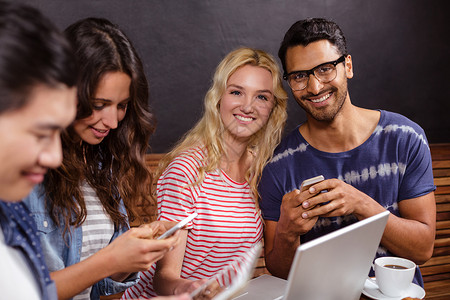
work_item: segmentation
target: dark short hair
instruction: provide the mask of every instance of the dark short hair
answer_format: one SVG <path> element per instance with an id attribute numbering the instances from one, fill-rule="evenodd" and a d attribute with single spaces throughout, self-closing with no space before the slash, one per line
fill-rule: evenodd
<path id="1" fill-rule="evenodd" d="M 41 84 L 54 87 L 62 83 L 69 87 L 75 86 L 77 77 L 76 65 L 71 47 L 61 32 L 45 17 L 36 9 L 26 5 L 0 1 L 0 113 L 21 108 L 28 103 L 29 94 L 34 87 Z"/>
<path id="2" fill-rule="evenodd" d="M 286 73 L 286 53 L 288 48 L 300 45 L 305 46 L 313 42 L 321 40 L 327 40 L 336 47 L 340 55 L 347 55 L 347 50 L 346 39 L 340 27 L 335 22 L 321 18 L 310 18 L 298 21 L 292 25 L 286 33 L 280 47 L 278 55 L 282 63 L 284 72 Z"/>

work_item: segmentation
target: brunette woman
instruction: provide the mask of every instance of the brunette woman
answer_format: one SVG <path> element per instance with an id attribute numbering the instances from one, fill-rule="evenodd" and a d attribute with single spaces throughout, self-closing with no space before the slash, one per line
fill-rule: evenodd
<path id="1" fill-rule="evenodd" d="M 129 230 L 128 218 L 137 218 L 136 206 L 140 200 L 146 207 L 149 202 L 151 176 L 145 164 L 145 157 L 149 138 L 154 129 L 153 118 L 148 106 L 148 86 L 141 61 L 128 38 L 117 26 L 104 19 L 88 18 L 75 23 L 64 30 L 74 49 L 80 73 L 78 81 L 78 107 L 75 121 L 62 136 L 63 159 L 62 166 L 48 173 L 43 184 L 34 190 L 27 201 L 39 229 L 45 257 L 60 298 L 89 299 L 99 299 L 100 295 L 115 294 L 136 283 L 138 271 L 146 270 L 174 246 L 178 239 L 176 235 L 168 239 L 157 241 L 152 238 L 166 229 L 161 222 Z"/>

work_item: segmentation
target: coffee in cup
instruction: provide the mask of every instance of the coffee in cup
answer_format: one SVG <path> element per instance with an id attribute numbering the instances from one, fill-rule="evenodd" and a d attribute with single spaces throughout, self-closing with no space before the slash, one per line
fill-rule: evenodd
<path id="1" fill-rule="evenodd" d="M 374 268 L 376 280 L 380 291 L 387 296 L 392 297 L 407 296 L 405 293 L 412 282 L 415 272 L 416 264 L 410 260 L 398 257 L 378 257 L 374 263 Z"/>
<path id="2" fill-rule="evenodd" d="M 406 267 L 398 265 L 392 265 L 386 264 L 388 265 L 384 265 L 384 267 L 396 269 L 407 269 Z"/>

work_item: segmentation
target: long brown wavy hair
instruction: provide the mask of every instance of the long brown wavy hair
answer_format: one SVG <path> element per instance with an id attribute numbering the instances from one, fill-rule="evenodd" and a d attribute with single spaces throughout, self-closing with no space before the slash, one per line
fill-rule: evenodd
<path id="1" fill-rule="evenodd" d="M 91 102 L 100 80 L 106 73 L 119 71 L 129 75 L 131 79 L 130 92 L 130 100 L 125 117 L 115 130 L 111 130 L 108 136 L 98 145 L 91 145 L 82 141 L 71 125 L 62 135 L 63 160 L 62 166 L 55 170 L 49 170 L 44 181 L 47 208 L 54 222 L 60 226 L 64 226 L 64 232 L 68 232 L 71 226 L 79 226 L 84 222 L 87 212 L 81 188 L 81 184 L 84 179 L 96 192 L 106 212 L 116 226 L 125 225 L 128 217 L 118 209 L 122 199 L 130 219 L 140 218 L 135 209 L 142 201 L 143 207 L 148 207 L 153 200 L 150 191 L 151 175 L 145 164 L 145 155 L 147 151 L 149 139 L 154 130 L 155 124 L 148 105 L 148 85 L 141 61 L 128 38 L 117 26 L 105 19 L 89 18 L 78 21 L 64 31 L 74 49 L 80 73 L 78 81 L 78 105 L 76 121 L 91 116 L 93 109 Z"/>

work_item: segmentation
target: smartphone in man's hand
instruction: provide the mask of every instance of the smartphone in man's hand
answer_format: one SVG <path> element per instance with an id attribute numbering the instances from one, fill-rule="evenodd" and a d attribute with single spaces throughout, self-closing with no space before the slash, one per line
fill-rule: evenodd
<path id="1" fill-rule="evenodd" d="M 301 191 L 307 190 L 310 187 L 315 184 L 324 180 L 324 176 L 322 175 L 320 175 L 318 176 L 304 180 L 301 185 L 300 190 Z"/>

